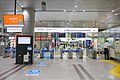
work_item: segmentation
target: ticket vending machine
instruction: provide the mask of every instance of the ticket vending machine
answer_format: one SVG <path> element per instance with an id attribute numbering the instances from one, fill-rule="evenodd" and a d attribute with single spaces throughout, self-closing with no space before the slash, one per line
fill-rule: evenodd
<path id="1" fill-rule="evenodd" d="M 33 64 L 33 35 L 17 35 L 16 38 L 16 64 L 25 64 L 23 63 Z"/>

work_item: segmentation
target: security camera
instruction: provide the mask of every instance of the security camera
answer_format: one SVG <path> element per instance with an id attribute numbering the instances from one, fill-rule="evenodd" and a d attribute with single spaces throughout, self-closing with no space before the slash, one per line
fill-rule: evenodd
<path id="1" fill-rule="evenodd" d="M 41 4 L 42 8 L 42 11 L 46 11 L 46 2 L 44 1 L 43 0 Z"/>

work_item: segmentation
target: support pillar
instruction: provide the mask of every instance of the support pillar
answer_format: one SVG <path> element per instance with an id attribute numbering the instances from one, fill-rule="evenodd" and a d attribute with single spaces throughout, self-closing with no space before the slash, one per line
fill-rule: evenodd
<path id="1" fill-rule="evenodd" d="M 27 35 L 34 35 L 34 31 L 35 21 L 35 10 L 31 8 L 23 8 L 24 22 L 25 25 L 22 30 L 22 34 Z"/>
<path id="2" fill-rule="evenodd" d="M 30 40 L 33 41 L 31 44 L 32 44 L 32 48 L 33 48 L 32 50 L 32 53 L 29 52 L 29 55 L 31 55 L 30 60 L 32 61 L 30 62 L 32 64 L 33 61 L 34 61 L 34 54 L 33 53 L 34 53 L 35 33 L 34 33 L 34 26 L 35 26 L 35 10 L 31 8 L 23 8 L 23 15 L 24 15 L 24 27 L 22 28 L 22 35 L 29 35 L 29 36 L 33 36 L 33 40 Z M 27 51 L 28 52 L 28 51 Z"/>

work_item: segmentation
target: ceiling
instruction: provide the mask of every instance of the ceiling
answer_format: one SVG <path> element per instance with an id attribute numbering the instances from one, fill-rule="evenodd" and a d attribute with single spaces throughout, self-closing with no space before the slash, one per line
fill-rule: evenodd
<path id="1" fill-rule="evenodd" d="M 41 3 L 43 0 L 23 0 L 17 0 L 17 10 L 20 10 L 16 13 L 21 14 L 22 14 L 22 10 L 21 6 L 26 7 L 32 8 L 36 10 L 35 16 L 36 24 L 35 24 L 38 28 L 39 26 L 46 27 L 81 27 L 98 27 L 99 29 L 103 29 L 112 27 L 113 26 L 120 25 L 120 17 L 119 13 L 120 9 L 120 0 L 44 0 L 45 2 L 46 2 L 46 11 L 42 11 Z M 1 21 L 2 19 L 3 14 L 12 13 L 13 15 L 14 5 L 14 0 L 0 0 L 0 17 Z M 114 8 L 115 12 L 112 12 L 112 11 Z M 114 15 L 117 13 L 119 15 Z M 65 12 L 63 11 L 66 10 Z M 76 6 L 78 7 L 75 7 Z M 84 10 L 86 11 L 83 11 Z"/>

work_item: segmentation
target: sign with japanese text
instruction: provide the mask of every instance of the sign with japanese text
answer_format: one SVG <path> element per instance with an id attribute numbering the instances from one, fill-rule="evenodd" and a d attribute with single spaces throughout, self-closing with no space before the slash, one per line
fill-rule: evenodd
<path id="1" fill-rule="evenodd" d="M 4 14 L 4 26 L 12 26 L 10 27 L 15 26 L 24 26 L 24 16 L 20 14 L 14 15 L 10 14 L 6 14 L 5 16 Z"/>

